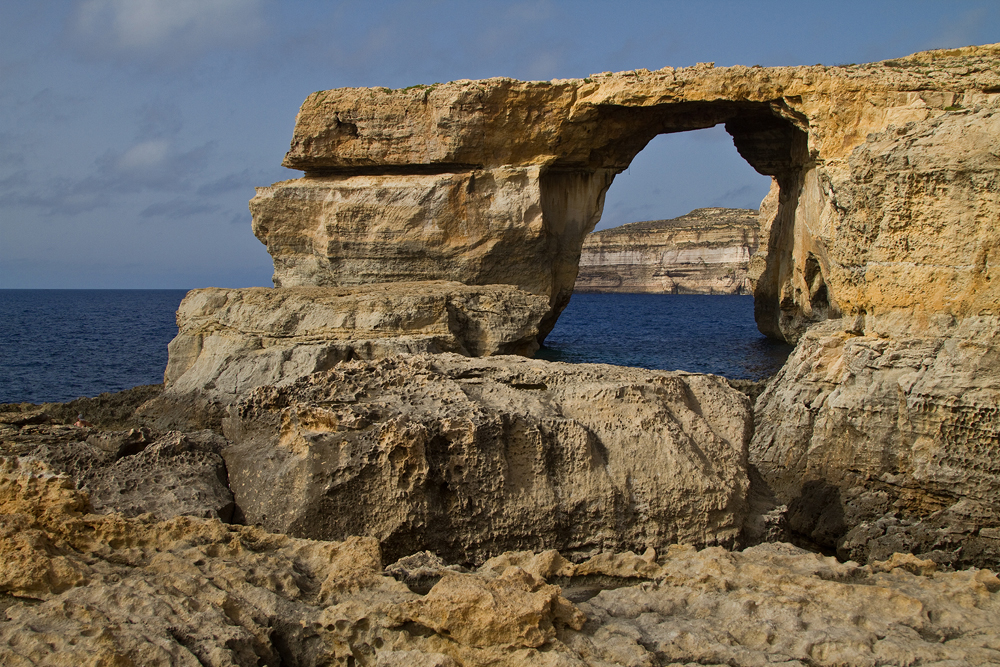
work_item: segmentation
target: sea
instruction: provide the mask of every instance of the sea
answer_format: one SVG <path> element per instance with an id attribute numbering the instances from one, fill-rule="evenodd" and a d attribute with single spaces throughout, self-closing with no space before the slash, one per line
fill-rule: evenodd
<path id="1" fill-rule="evenodd" d="M 167 359 L 167 345 L 177 332 L 175 313 L 187 290 L 79 290 L 0 290 L 0 403 L 60 402 L 162 382 Z M 753 298 L 749 296 L 576 293 L 536 357 L 574 363 L 600 363 L 717 374 L 733 378 L 761 380 L 777 372 L 792 348 L 769 340 L 757 331 L 753 318 Z"/>

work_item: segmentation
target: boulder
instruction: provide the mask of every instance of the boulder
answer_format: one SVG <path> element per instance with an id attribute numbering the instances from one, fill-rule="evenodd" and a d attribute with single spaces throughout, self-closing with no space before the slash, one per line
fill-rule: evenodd
<path id="1" fill-rule="evenodd" d="M 349 535 L 375 536 L 391 561 L 424 549 L 455 562 L 480 562 L 505 550 L 548 549 L 584 554 L 599 550 L 662 548 L 670 543 L 734 544 L 746 518 L 746 446 L 753 430 L 748 399 L 717 377 L 597 365 L 571 365 L 508 357 L 473 359 L 444 354 L 349 362 L 280 387 L 261 387 L 233 407 L 223 429 L 234 446 L 224 451 L 231 486 L 245 521 L 280 533 L 317 539 L 341 539 Z"/>
<path id="2" fill-rule="evenodd" d="M 870 318 L 845 331 L 842 319 L 814 326 L 807 331 L 785 365 L 756 402 L 756 430 L 750 449 L 750 459 L 781 503 L 788 503 L 788 528 L 825 548 L 838 549 L 842 557 L 862 561 L 887 558 L 894 551 L 911 552 L 951 566 L 995 566 L 1000 556 L 1000 512 L 996 500 L 1000 491 L 1000 463 L 995 455 L 1000 441 L 1000 318 L 985 315 L 957 320 L 942 316 L 922 322 L 901 316 L 882 319 Z"/>

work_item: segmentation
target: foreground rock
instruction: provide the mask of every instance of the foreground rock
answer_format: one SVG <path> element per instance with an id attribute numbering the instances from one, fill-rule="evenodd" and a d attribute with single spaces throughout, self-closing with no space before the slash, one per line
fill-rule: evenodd
<path id="1" fill-rule="evenodd" d="M 145 427 L 123 431 L 108 431 L 64 425 L 23 425 L 18 429 L 0 427 L 0 455 L 21 457 L 43 462 L 54 472 L 69 475 L 76 487 L 87 494 L 93 511 L 99 513 L 119 513 L 132 517 L 148 513 L 164 518 L 183 515 L 231 520 L 235 508 L 221 451 L 229 444 L 222 437 L 210 431 L 156 433 Z"/>
<path id="2" fill-rule="evenodd" d="M 505 285 L 471 287 L 455 282 L 434 281 L 337 288 L 223 289 L 210 288 L 190 291 L 177 312 L 178 334 L 170 344 L 164 393 L 141 411 L 163 428 L 194 428 L 217 425 L 225 408 L 259 385 L 283 385 L 351 358 L 371 359 L 403 353 L 454 352 L 467 355 L 530 354 L 537 348 L 538 325 L 548 308 L 546 300 Z"/>
<path id="3" fill-rule="evenodd" d="M 947 565 L 996 567 L 1000 560 L 1000 461 L 997 456 L 1000 439 L 1000 369 L 997 355 L 1000 320 L 992 315 L 955 320 L 944 317 L 918 323 L 906 318 L 866 319 L 845 331 L 841 320 L 811 327 L 757 404 L 756 429 L 750 457 L 781 502 L 789 504 L 789 528 L 826 548 L 836 548 L 842 557 L 858 560 L 883 559 L 895 551 L 911 552 Z"/>
<path id="4" fill-rule="evenodd" d="M 234 446 L 224 452 L 231 486 L 246 522 L 295 536 L 332 540 L 356 534 L 376 537 L 390 560 L 427 548 L 454 562 L 480 562 L 507 549 L 553 549 L 583 555 L 597 551 L 661 549 L 675 541 L 698 545 L 735 543 L 746 517 L 746 447 L 752 432 L 750 402 L 722 378 L 598 365 L 568 365 L 508 357 L 472 359 L 446 354 L 351 362 L 281 387 L 261 387 L 236 406 L 223 427 Z"/>
<path id="5" fill-rule="evenodd" d="M 756 209 L 709 208 L 699 209 L 675 219 L 632 223 L 590 234 L 586 237 L 580 259 L 580 268 L 574 291 L 597 292 L 699 294 L 749 294 L 752 290 L 748 277 L 749 261 L 759 246 L 759 226 Z"/>
<path id="6" fill-rule="evenodd" d="M 86 498 L 40 464 L 16 459 L 0 459 L 0 662 L 6 665 L 140 664 L 145 666 L 374 665 L 500 666 L 531 665 L 713 664 L 746 667 L 768 664 L 868 667 L 874 665 L 983 665 L 1000 663 L 1000 582 L 989 570 L 935 573 L 933 563 L 897 556 L 869 567 L 841 563 L 785 545 L 764 545 L 740 553 L 676 546 L 660 554 L 601 554 L 581 563 L 569 563 L 556 552 L 503 554 L 474 571 L 435 566 L 435 558 L 422 558 L 423 572 L 440 578 L 424 595 L 384 573 L 375 540 L 355 537 L 338 543 L 303 540 L 210 520 L 181 517 L 166 521 L 87 514 Z M 388 568 L 403 579 L 408 571 L 405 565 Z"/>
<path id="7" fill-rule="evenodd" d="M 329 285 L 424 279 L 449 279 L 478 284 L 505 283 L 548 298 L 553 312 L 541 324 L 543 338 L 571 295 L 584 238 L 599 220 L 607 187 L 654 135 L 724 125 L 740 153 L 757 171 L 773 177 L 773 195 L 762 209 L 761 249 L 753 271 L 758 323 L 764 333 L 793 343 L 811 322 L 885 308 L 908 307 L 960 316 L 998 311 L 995 287 L 984 285 L 998 211 L 996 198 L 1000 45 L 925 52 L 881 63 L 832 67 L 696 67 L 597 74 L 585 79 L 538 82 L 492 79 L 404 89 L 342 89 L 314 93 L 303 103 L 284 165 L 307 172 L 303 178 L 260 189 L 251 204 L 255 233 L 274 258 L 276 285 Z M 990 297 L 971 303 L 978 284 Z"/>

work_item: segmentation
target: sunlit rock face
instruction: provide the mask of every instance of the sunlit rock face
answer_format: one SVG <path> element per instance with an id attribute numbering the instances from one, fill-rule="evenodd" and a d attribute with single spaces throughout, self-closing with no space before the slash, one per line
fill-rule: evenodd
<path id="1" fill-rule="evenodd" d="M 177 309 L 178 335 L 170 342 L 164 392 L 142 409 L 162 428 L 216 427 L 225 409 L 261 385 L 282 385 L 350 359 L 374 359 L 401 354 L 453 352 L 469 356 L 505 354 L 531 355 L 537 348 L 539 323 L 549 310 L 546 299 L 508 285 L 469 286 L 448 281 L 418 281 L 347 287 L 314 287 L 221 289 L 211 288 L 190 291 Z"/>
<path id="2" fill-rule="evenodd" d="M 983 221 L 996 218 L 996 110 L 1000 96 L 1000 45 L 928 52 L 871 65 L 778 68 L 701 66 L 592 75 L 589 79 L 537 82 L 491 79 L 403 89 L 342 89 L 315 93 L 302 105 L 285 166 L 306 171 L 305 177 L 263 188 L 251 203 L 255 231 L 274 258 L 277 285 L 338 285 L 408 279 L 446 279 L 474 283 L 509 283 L 549 299 L 551 310 L 539 331 L 542 339 L 573 290 L 583 239 L 599 220 L 607 187 L 654 135 L 725 125 L 740 153 L 757 171 L 775 180 L 761 213 L 761 247 L 751 267 L 759 328 L 770 336 L 795 341 L 810 323 L 834 317 L 902 308 L 959 315 L 996 311 L 995 300 L 975 297 L 989 270 L 992 239 Z M 904 145 L 915 162 L 891 161 Z"/>
<path id="3" fill-rule="evenodd" d="M 756 210 L 747 209 L 701 208 L 675 219 L 631 223 L 587 235 L 582 251 L 575 290 L 583 292 L 661 293 L 686 294 L 747 294 L 751 289 L 748 274 L 749 263 L 759 244 L 759 227 Z"/>
<path id="4" fill-rule="evenodd" d="M 353 534 L 376 537 L 389 560 L 427 549 L 455 562 L 481 562 L 508 549 L 559 549 L 565 553 L 590 554 L 605 550 L 661 549 L 671 544 L 735 544 L 747 515 L 746 448 L 753 430 L 749 400 L 720 377 L 610 366 L 561 364 L 504 355 L 476 360 L 446 353 L 343 363 L 281 387 L 260 387 L 232 409 L 223 429 L 234 446 L 225 452 L 229 480 L 246 522 L 287 534 L 318 539 L 339 539 Z"/>

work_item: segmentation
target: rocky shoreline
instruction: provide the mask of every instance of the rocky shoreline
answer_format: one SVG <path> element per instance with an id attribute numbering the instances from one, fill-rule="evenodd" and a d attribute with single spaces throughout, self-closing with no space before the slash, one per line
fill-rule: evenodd
<path id="1" fill-rule="evenodd" d="M 99 397 L 111 410 L 91 409 L 95 427 L 58 424 L 61 405 L 3 407 L 0 431 L 0 588 L 0 656 L 5 664 L 65 665 L 126 659 L 141 665 L 376 664 L 380 665 L 843 664 L 995 664 L 1000 656 L 1000 580 L 988 569 L 947 570 L 933 561 L 899 553 L 861 566 L 778 541 L 737 549 L 672 545 L 658 550 L 513 550 L 470 560 L 454 551 L 448 560 L 426 550 L 393 560 L 406 549 L 383 549 L 376 537 L 349 537 L 333 541 L 296 538 L 246 521 L 231 524 L 234 495 L 226 485 L 229 443 L 213 431 L 159 432 L 149 427 L 107 431 L 102 424 L 120 425 L 125 405 L 136 407 L 156 388 Z M 770 523 L 770 539 L 783 536 L 779 521 Z"/>
<path id="2" fill-rule="evenodd" d="M 888 62 L 844 67 L 662 69 L 553 82 L 465 81 L 417 89 L 344 89 L 313 94 L 302 104 L 285 164 L 306 174 L 259 190 L 251 205 L 254 232 L 274 258 L 276 289 L 192 290 L 180 305 L 164 385 L 62 405 L 1 407 L 0 420 L 0 658 L 5 664 L 282 665 L 1000 665 L 1000 458 L 1000 301 L 995 274 L 1000 175 L 1000 45 L 921 53 Z M 573 290 L 585 236 L 599 220 L 605 190 L 652 135 L 724 123 L 742 156 L 774 183 L 760 210 L 760 246 L 750 265 L 758 328 L 797 346 L 783 369 L 758 393 L 715 376 L 531 360 Z M 73 426 L 77 409 L 94 423 Z"/>

